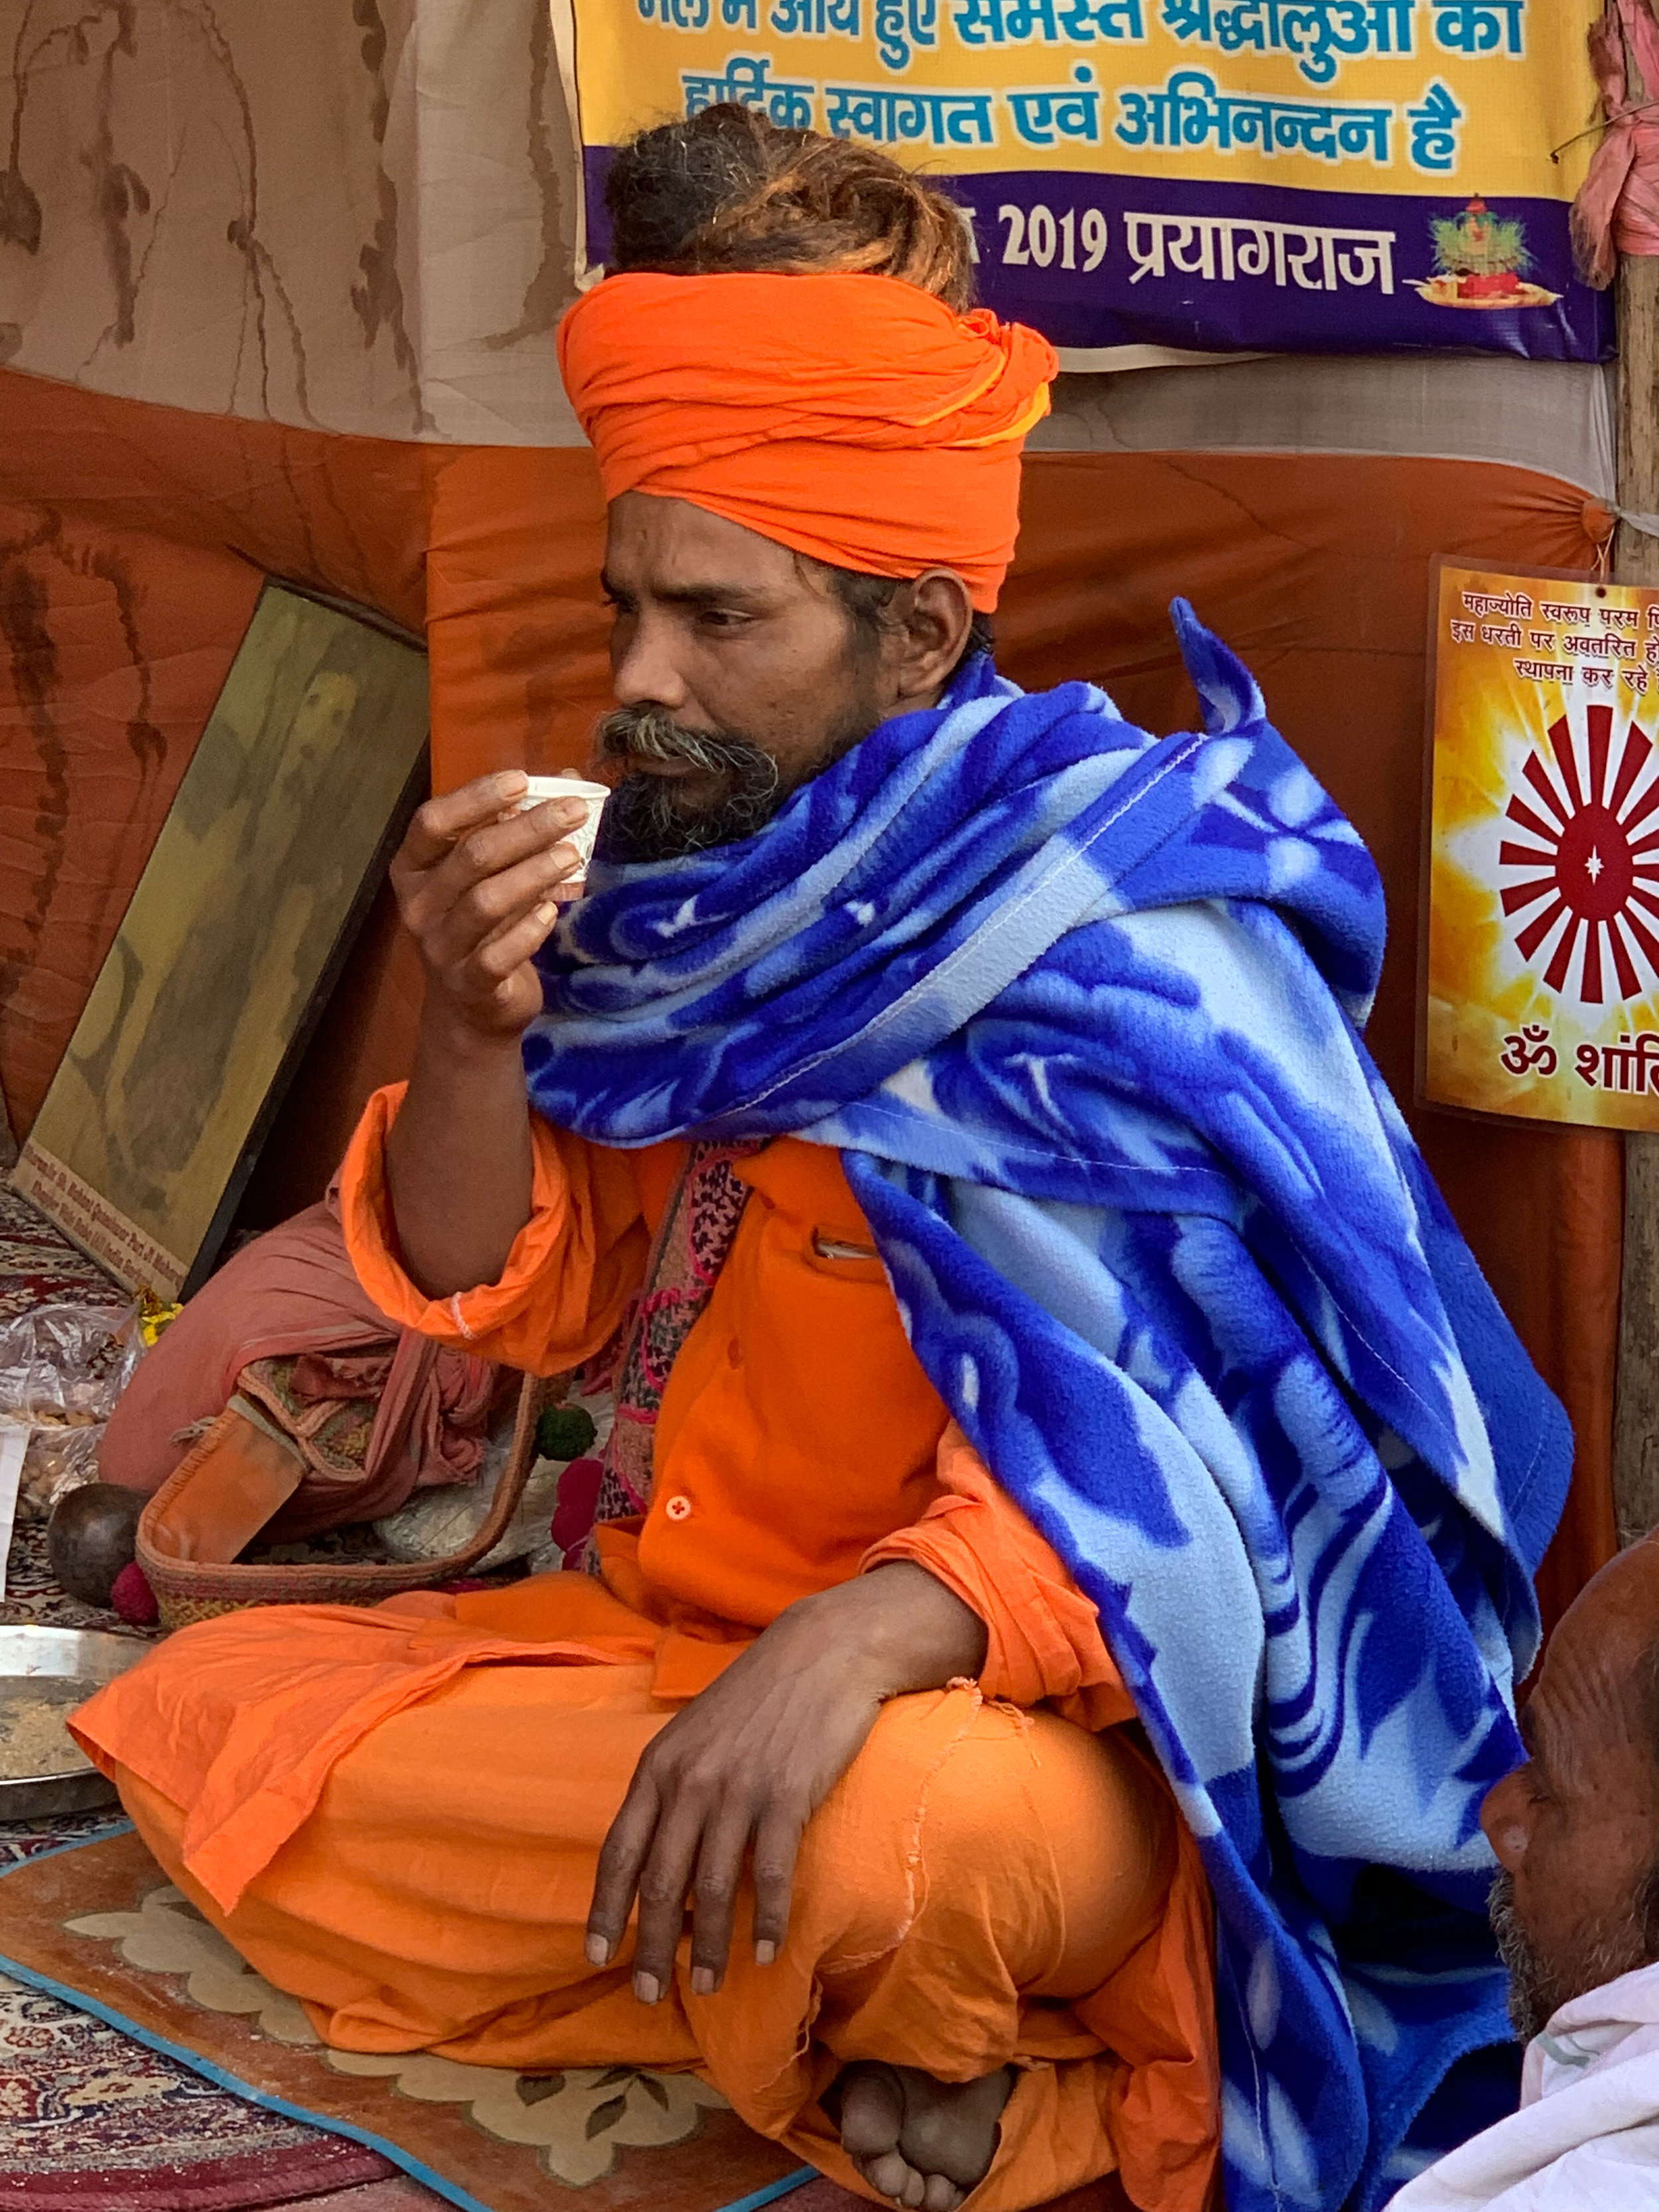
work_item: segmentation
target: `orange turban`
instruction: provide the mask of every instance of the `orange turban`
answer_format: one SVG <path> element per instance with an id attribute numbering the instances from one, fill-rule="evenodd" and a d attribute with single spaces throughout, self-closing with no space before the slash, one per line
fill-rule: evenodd
<path id="1" fill-rule="evenodd" d="M 939 565 L 961 574 L 980 610 L 993 609 L 1017 538 L 1021 443 L 1046 411 L 1057 358 L 1040 334 L 981 310 L 961 315 L 918 288 L 887 276 L 732 274 L 686 276 L 627 272 L 604 279 L 568 313 L 558 332 L 560 366 L 573 405 L 596 450 L 606 499 L 633 490 L 685 500 L 821 562 L 878 575 L 909 576 Z"/>

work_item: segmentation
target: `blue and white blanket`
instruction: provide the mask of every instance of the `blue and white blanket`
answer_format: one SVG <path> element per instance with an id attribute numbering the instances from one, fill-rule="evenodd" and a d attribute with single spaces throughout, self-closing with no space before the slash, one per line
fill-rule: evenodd
<path id="1" fill-rule="evenodd" d="M 1477 1820 L 1485 1790 L 1521 1756 L 1510 1708 L 1539 1633 L 1531 1578 L 1562 1505 L 1572 1450 L 1568 1425 L 1502 1317 L 1359 1038 L 1382 955 L 1382 887 L 1358 837 L 1271 726 L 1249 673 L 1176 602 L 1175 620 L 1205 708 L 1206 732 L 1154 739 L 1083 682 L 1028 696 L 976 659 L 938 708 L 892 720 L 805 787 L 753 839 L 673 864 L 597 867 L 543 959 L 549 1010 L 525 1042 L 532 1100 L 549 1119 L 605 1144 L 787 1131 L 840 1148 L 923 1366 L 984 1461 L 1063 1557 L 1091 1600 L 1205 1860 L 1218 1905 L 1224 2163 L 1233 2209 L 1372 2207 L 1442 2143 L 1492 2115 L 1436 2090 L 1459 2060 L 1509 2037 L 1484 1903 L 1492 1867 Z"/>

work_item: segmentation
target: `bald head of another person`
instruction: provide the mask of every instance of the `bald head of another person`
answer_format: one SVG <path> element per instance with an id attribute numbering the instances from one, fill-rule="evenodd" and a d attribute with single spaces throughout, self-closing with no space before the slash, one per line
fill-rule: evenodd
<path id="1" fill-rule="evenodd" d="M 1592 1580 L 1559 1624 L 1520 1720 L 1528 1759 L 1494 1787 L 1486 1801 L 1481 1821 L 1500 1864 L 1490 1908 L 1500 1948 L 1511 1975 L 1511 2013 L 1518 2036 L 1528 2040 L 1563 2004 L 1659 1958 L 1659 1540 L 1650 1538 L 1621 1554 Z"/>
<path id="2" fill-rule="evenodd" d="M 1528 1758 L 1487 1793 L 1481 1823 L 1499 1863 L 1490 1915 L 1510 1978 L 1510 2017 L 1525 2048 L 1519 2107 L 1423 2169 L 1394 2197 L 1389 2212 L 1652 2212 L 1659 2203 L 1659 1538 L 1651 1537 L 1613 1560 L 1584 1589 L 1555 1632 L 1520 1722 Z"/>

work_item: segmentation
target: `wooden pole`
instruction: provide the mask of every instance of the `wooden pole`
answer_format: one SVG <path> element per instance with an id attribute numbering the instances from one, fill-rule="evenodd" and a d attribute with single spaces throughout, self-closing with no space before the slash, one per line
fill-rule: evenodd
<path id="1" fill-rule="evenodd" d="M 1613 1454 L 1614 1506 L 1620 1541 L 1629 1544 L 1659 1524 L 1659 1134 L 1627 1133 L 1624 1139 L 1625 1179 L 1624 1232 Z M 1659 258 L 1622 255 L 1618 276 L 1618 486 L 1620 507 L 1647 514 L 1659 513 Z M 1620 581 L 1659 586 L 1659 540 L 1620 520 L 1615 542 L 1615 573 Z M 1626 100 L 1632 104 L 1649 97 L 1627 45 Z"/>

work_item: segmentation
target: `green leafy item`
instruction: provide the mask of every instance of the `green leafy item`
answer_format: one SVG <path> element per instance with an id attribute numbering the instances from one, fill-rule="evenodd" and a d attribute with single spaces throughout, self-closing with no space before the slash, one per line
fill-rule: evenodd
<path id="1" fill-rule="evenodd" d="M 566 1462 L 584 1456 L 597 1437 L 596 1425 L 588 1412 L 577 1406 L 557 1405 L 545 1409 L 539 1418 L 537 1431 L 537 1446 L 539 1455 L 549 1460 Z"/>

